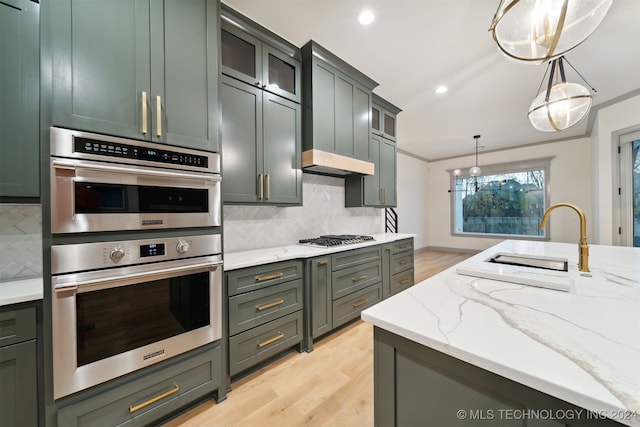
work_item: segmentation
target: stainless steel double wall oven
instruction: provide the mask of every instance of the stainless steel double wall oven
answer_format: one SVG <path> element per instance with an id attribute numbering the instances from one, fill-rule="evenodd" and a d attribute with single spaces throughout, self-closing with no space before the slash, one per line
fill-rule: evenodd
<path id="1" fill-rule="evenodd" d="M 222 337 L 222 247 L 218 228 L 221 224 L 220 159 L 219 154 L 56 128 L 52 128 L 50 169 L 51 187 L 51 226 L 54 242 L 51 248 L 54 399 L 74 393 L 215 341 Z M 80 243 L 54 244 L 58 241 L 74 241 L 73 236 L 83 236 Z"/>

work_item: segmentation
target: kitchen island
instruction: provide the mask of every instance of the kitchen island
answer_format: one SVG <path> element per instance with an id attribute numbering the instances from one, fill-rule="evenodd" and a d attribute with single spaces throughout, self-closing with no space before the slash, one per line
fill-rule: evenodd
<path id="1" fill-rule="evenodd" d="M 591 272 L 584 273 L 577 271 L 578 245 L 572 244 L 507 240 L 364 311 L 361 318 L 374 325 L 375 425 L 492 426 L 500 425 L 573 426 L 618 425 L 640 426 L 640 249 L 592 245 L 590 249 Z M 567 292 L 457 274 L 457 268 L 481 263 L 498 252 L 568 258 L 570 271 L 559 273 L 568 276 L 571 288 Z"/>

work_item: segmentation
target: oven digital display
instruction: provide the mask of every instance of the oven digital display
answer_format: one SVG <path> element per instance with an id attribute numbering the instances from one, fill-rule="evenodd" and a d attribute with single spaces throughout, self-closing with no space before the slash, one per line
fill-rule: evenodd
<path id="1" fill-rule="evenodd" d="M 156 244 L 140 245 L 140 258 L 154 256 L 165 255 L 165 243 L 160 243 Z"/>

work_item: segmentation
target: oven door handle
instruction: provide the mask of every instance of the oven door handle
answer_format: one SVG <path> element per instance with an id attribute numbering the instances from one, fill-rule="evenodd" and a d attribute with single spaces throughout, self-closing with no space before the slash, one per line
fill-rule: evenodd
<path id="1" fill-rule="evenodd" d="M 125 167 L 97 164 L 92 162 L 76 161 L 68 161 L 56 159 L 52 161 L 52 167 L 59 169 L 72 170 L 77 170 L 82 169 L 103 172 L 123 174 L 133 174 L 169 178 L 191 179 L 200 181 L 204 180 L 216 182 L 222 181 L 219 174 L 196 174 L 184 172 L 174 172 L 159 170 L 145 169 L 129 166 Z"/>
<path id="2" fill-rule="evenodd" d="M 54 292 L 87 292 L 139 283 L 142 278 L 153 280 L 158 280 L 170 277 L 174 277 L 177 273 L 184 273 L 194 271 L 215 271 L 223 264 L 222 261 L 195 264 L 186 266 L 172 267 L 168 268 L 129 274 L 125 277 L 119 276 L 103 277 L 79 281 L 73 281 L 58 283 L 54 285 Z"/>

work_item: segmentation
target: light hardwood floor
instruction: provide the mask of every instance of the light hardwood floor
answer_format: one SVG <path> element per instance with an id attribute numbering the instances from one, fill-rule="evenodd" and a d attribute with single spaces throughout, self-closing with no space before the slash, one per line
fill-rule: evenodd
<path id="1" fill-rule="evenodd" d="M 314 343 L 314 350 L 310 353 L 290 352 L 276 361 L 261 369 L 231 383 L 232 390 L 225 401 L 217 405 L 212 399 L 165 423 L 166 427 L 184 426 L 188 427 L 213 426 L 246 427 L 344 426 L 348 427 L 373 426 L 373 326 L 362 321 L 357 321 Z M 470 253 L 424 250 L 414 254 L 415 279 L 417 283 L 469 257 Z"/>

